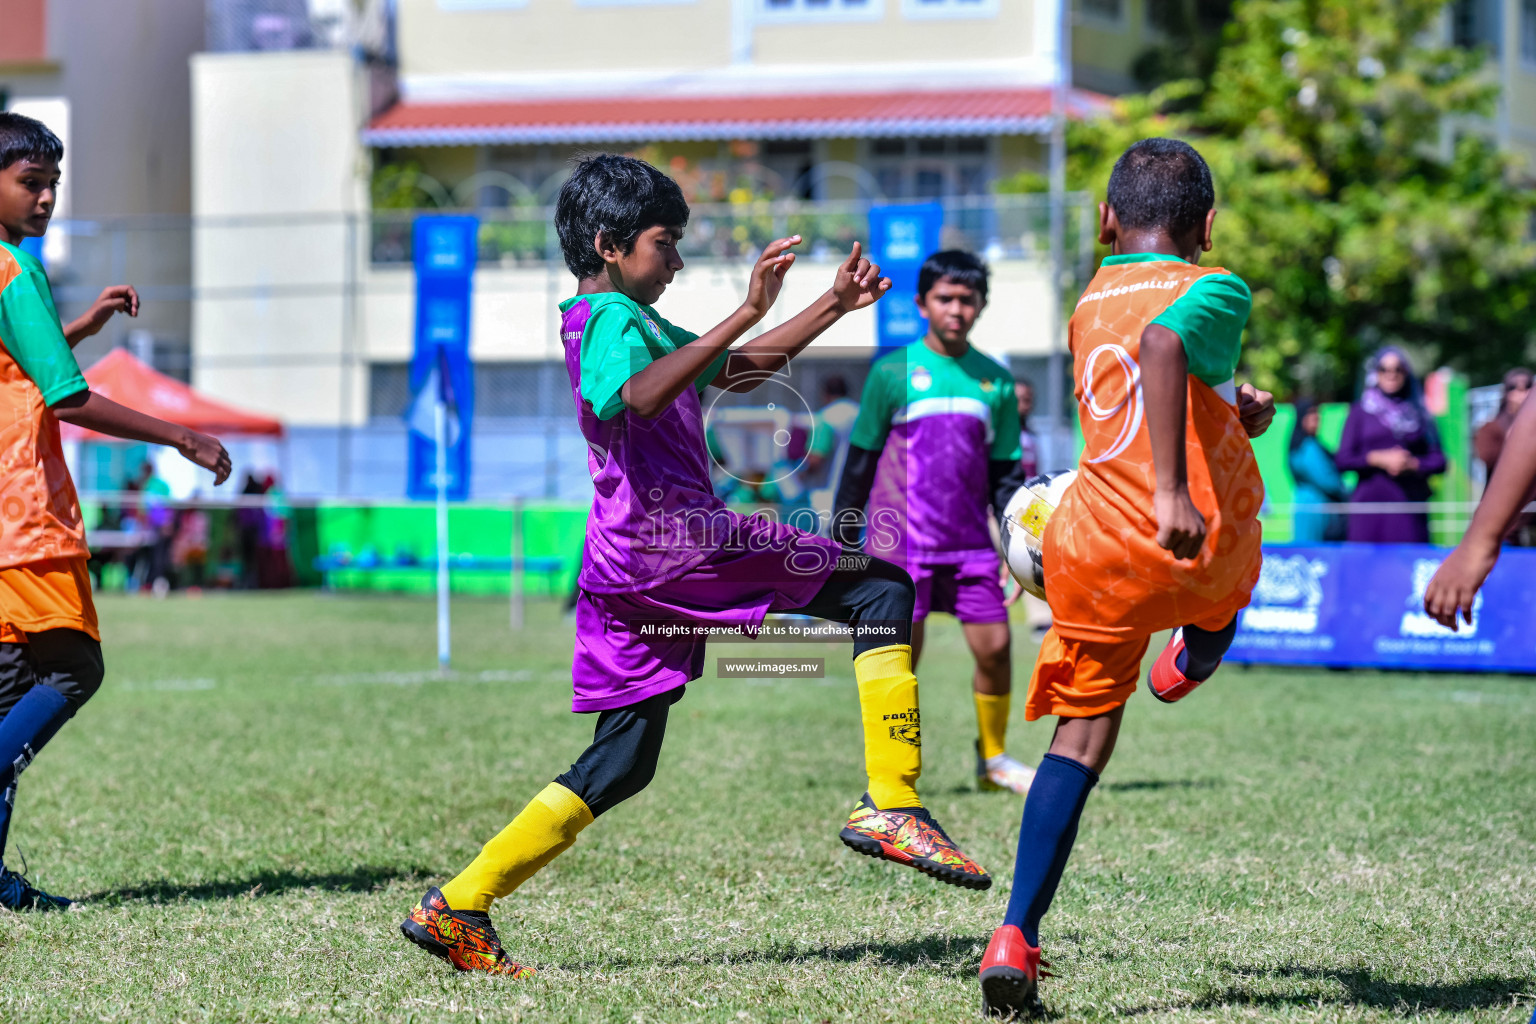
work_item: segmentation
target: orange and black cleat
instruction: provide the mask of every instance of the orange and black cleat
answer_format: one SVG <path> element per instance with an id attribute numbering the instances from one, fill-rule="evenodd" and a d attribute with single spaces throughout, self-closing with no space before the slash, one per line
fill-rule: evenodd
<path id="1" fill-rule="evenodd" d="M 996 930 L 983 957 L 979 973 L 983 1002 L 983 1017 L 1017 1020 L 1039 1015 L 1042 1009 L 1038 997 L 1038 979 L 1050 973 L 1039 970 L 1042 964 L 1040 948 L 1029 944 L 1018 926 L 1004 925 Z"/>
<path id="2" fill-rule="evenodd" d="M 841 839 L 851 849 L 866 855 L 910 866 L 942 882 L 976 890 L 986 890 L 993 884 L 990 875 L 956 846 L 926 808 L 879 809 L 866 792 L 839 834 Z"/>
<path id="3" fill-rule="evenodd" d="M 461 971 L 478 971 L 517 978 L 532 977 L 535 971 L 509 959 L 487 915 L 452 911 L 438 888 L 431 887 L 400 926 L 402 934 L 419 947 L 445 960 Z"/>

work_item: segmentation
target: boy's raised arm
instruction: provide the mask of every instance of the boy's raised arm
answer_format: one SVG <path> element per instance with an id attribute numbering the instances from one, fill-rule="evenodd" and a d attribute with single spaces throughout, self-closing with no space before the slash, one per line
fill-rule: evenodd
<path id="1" fill-rule="evenodd" d="M 62 421 L 103 434 L 124 439 L 164 445 L 175 448 L 187 459 L 215 473 L 215 486 L 222 484 L 230 475 L 232 467 L 230 457 L 220 442 L 212 437 L 135 411 L 88 390 L 83 390 L 57 401 L 52 407 L 53 413 Z"/>
<path id="2" fill-rule="evenodd" d="M 729 391 L 746 392 L 755 389 L 770 374 L 780 370 L 812 341 L 844 315 L 871 305 L 882 297 L 891 286 L 890 279 L 881 277 L 879 266 L 862 257 L 860 243 L 854 242 L 849 256 L 838 268 L 831 288 L 796 316 L 733 351 L 713 386 Z"/>
<path id="3" fill-rule="evenodd" d="M 1441 565 L 1425 590 L 1424 605 L 1426 613 L 1444 626 L 1457 631 L 1459 617 L 1470 625 L 1475 597 L 1497 560 L 1503 538 L 1528 502 L 1536 479 L 1536 404 L 1527 401 L 1521 407 L 1509 430 L 1493 475 L 1463 539 Z"/>
<path id="4" fill-rule="evenodd" d="M 690 343 L 650 363 L 626 381 L 619 394 L 627 409 L 645 418 L 658 416 L 717 359 L 722 352 L 762 319 L 778 296 L 783 280 L 795 257 L 788 249 L 801 240 L 799 235 L 770 242 L 752 270 L 747 300 L 723 322 Z"/>
<path id="5" fill-rule="evenodd" d="M 137 291 L 130 285 L 114 285 L 105 289 L 87 312 L 62 327 L 65 338 L 71 349 L 83 340 L 98 333 L 112 316 L 120 312 L 132 317 L 138 316 L 140 301 Z"/>
<path id="6" fill-rule="evenodd" d="M 1198 556 L 1206 535 L 1206 521 L 1189 496 L 1186 461 L 1186 439 L 1188 360 L 1182 340 L 1174 331 L 1154 324 L 1147 327 L 1142 334 L 1138 359 L 1155 471 L 1154 514 L 1158 528 L 1156 543 L 1181 560 Z"/>

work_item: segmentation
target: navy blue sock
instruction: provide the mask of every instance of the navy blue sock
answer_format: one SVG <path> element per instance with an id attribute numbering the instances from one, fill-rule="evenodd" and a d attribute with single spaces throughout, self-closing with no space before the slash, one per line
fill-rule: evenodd
<path id="1" fill-rule="evenodd" d="M 1019 927 L 1030 944 L 1039 945 L 1039 923 L 1051 904 L 1076 837 L 1080 816 L 1089 793 L 1098 780 L 1098 775 L 1086 766 L 1072 759 L 1047 753 L 1042 760 L 1026 800 L 1016 855 L 1014 881 L 1004 922 Z"/>
<path id="2" fill-rule="evenodd" d="M 16 780 L 13 778 L 10 784 L 0 791 L 0 864 L 3 860 L 17 789 Z"/>
<path id="3" fill-rule="evenodd" d="M 35 685 L 24 694 L 0 723 L 0 789 L 8 786 L 46 741 L 51 738 L 70 715 L 67 701 L 63 694 L 49 686 Z"/>
<path id="4" fill-rule="evenodd" d="M 1192 625 L 1183 627 L 1183 636 L 1185 647 L 1176 660 L 1176 667 L 1190 680 L 1203 682 L 1213 675 L 1234 640 L 1237 622 L 1235 618 L 1219 631 L 1208 631 Z"/>

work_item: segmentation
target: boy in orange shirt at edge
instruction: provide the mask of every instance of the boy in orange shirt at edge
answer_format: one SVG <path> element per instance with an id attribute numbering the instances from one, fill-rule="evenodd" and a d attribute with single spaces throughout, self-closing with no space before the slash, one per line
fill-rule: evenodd
<path id="1" fill-rule="evenodd" d="M 88 312 L 65 327 L 60 324 L 42 263 L 18 247 L 23 240 L 46 232 L 56 200 L 63 146 L 42 123 L 17 114 L 0 112 L 0 795 L 0 858 L 3 854 L 20 772 L 100 685 L 104 672 L 97 621 L 86 566 L 88 555 L 78 500 L 61 450 L 60 420 L 109 436 L 176 447 L 187 459 L 214 472 L 216 485 L 230 475 L 230 458 L 217 439 L 130 410 L 90 391 L 70 349 L 81 340 L 96 333 L 117 311 L 137 316 L 138 296 L 130 286 L 108 287 Z M 41 891 L 0 862 L 0 905 L 11 910 L 68 909 L 72 901 Z"/>
<path id="2" fill-rule="evenodd" d="M 1085 445 L 1075 480 L 1052 515 L 1043 538 L 1046 592 L 1053 618 L 1029 685 L 1025 717 L 1059 716 L 1054 736 L 1026 800 L 1008 909 L 983 958 L 980 975 L 985 1013 L 1010 1017 L 1034 1011 L 1040 960 L 1039 922 L 1049 907 L 1074 842 L 1083 805 L 1112 753 L 1126 701 L 1134 691 L 1151 634 L 1176 630 L 1151 671 L 1147 686 L 1160 701 L 1176 702 L 1213 674 L 1234 637 L 1237 612 L 1247 604 L 1260 570 L 1262 484 L 1249 440 L 1266 430 L 1273 415 L 1273 397 L 1233 381 L 1251 301 L 1247 285 L 1225 269 L 1198 267 L 1199 256 L 1213 247 L 1214 191 L 1207 164 L 1187 143 L 1149 138 L 1130 147 L 1116 163 L 1100 213 L 1099 241 L 1112 249 L 1076 307 L 1068 330 Z"/>

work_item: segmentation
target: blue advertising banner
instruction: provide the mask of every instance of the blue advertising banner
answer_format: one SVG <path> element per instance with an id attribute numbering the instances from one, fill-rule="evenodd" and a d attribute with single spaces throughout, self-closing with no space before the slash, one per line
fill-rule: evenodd
<path id="1" fill-rule="evenodd" d="M 433 500 L 437 497 L 434 417 L 437 401 L 445 401 L 448 408 L 447 490 L 450 500 L 464 500 L 469 496 L 470 466 L 470 426 L 473 416 L 473 371 L 469 354 L 471 289 L 478 248 L 478 219 L 467 216 L 420 216 L 413 224 L 413 247 L 416 276 L 415 342 L 411 368 L 412 404 L 405 417 L 409 426 L 407 495 L 414 500 Z"/>
<path id="2" fill-rule="evenodd" d="M 1465 671 L 1536 672 L 1536 550 L 1506 548 L 1475 603 L 1473 621 L 1456 632 L 1442 627 L 1422 611 L 1425 588 L 1449 550 L 1427 545 L 1334 545 L 1265 547 L 1262 572 L 1250 605 L 1239 614 L 1238 627 L 1228 660 L 1237 662 Z"/>
<path id="3" fill-rule="evenodd" d="M 892 280 L 892 287 L 876 306 L 879 353 L 917 341 L 926 333 L 926 322 L 919 313 L 915 301 L 919 271 L 925 259 L 940 248 L 943 208 L 937 203 L 872 206 L 869 214 L 870 234 L 870 259 L 881 267 L 882 274 Z"/>

